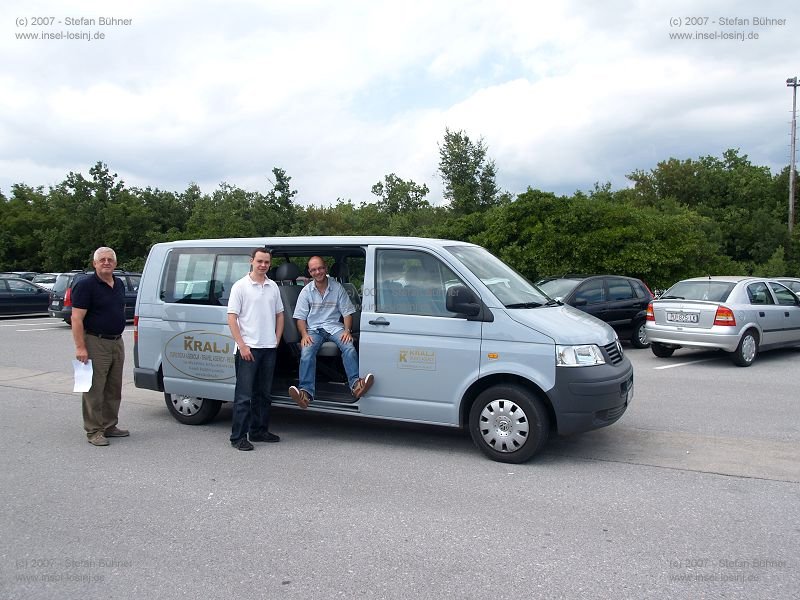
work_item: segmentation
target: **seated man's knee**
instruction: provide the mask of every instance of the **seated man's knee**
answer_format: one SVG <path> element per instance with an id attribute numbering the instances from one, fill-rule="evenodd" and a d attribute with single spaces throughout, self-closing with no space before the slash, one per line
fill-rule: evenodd
<path id="1" fill-rule="evenodd" d="M 318 352 L 320 346 L 317 344 L 306 346 L 301 346 L 301 358 L 311 358 L 315 356 Z"/>

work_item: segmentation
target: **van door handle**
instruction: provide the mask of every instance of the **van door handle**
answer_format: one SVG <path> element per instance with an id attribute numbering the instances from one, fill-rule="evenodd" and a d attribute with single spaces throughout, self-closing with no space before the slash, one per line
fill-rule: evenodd
<path id="1" fill-rule="evenodd" d="M 368 323 L 372 325 L 377 325 L 386 326 L 391 325 L 389 321 L 382 317 L 381 318 L 374 320 L 370 320 Z"/>
<path id="2" fill-rule="evenodd" d="M 761 317 L 765 317 L 765 312 L 761 311 L 759 313 L 760 318 Z"/>

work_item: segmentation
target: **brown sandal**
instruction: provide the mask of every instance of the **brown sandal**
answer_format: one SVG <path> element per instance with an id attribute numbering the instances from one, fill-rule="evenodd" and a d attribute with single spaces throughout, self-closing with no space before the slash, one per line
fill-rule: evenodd
<path id="1" fill-rule="evenodd" d="M 295 386 L 291 386 L 288 391 L 289 395 L 294 402 L 299 406 L 304 409 L 306 409 L 311 401 L 310 395 L 304 390 L 300 390 Z"/>
<path id="2" fill-rule="evenodd" d="M 359 378 L 354 386 L 353 385 L 352 392 L 353 396 L 357 399 L 360 399 L 372 386 L 374 382 L 374 376 L 370 373 L 364 378 Z"/>

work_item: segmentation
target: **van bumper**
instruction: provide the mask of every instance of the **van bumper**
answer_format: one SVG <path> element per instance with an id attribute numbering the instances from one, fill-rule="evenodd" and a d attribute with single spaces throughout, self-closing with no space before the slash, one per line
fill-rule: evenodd
<path id="1" fill-rule="evenodd" d="M 623 415 L 632 401 L 634 388 L 633 368 L 628 358 L 623 358 L 623 362 L 617 365 L 603 365 L 591 367 L 557 367 L 556 372 L 556 383 L 549 393 L 555 413 L 558 433 L 563 435 L 587 431 L 611 425 Z"/>
<path id="2" fill-rule="evenodd" d="M 141 368 L 134 368 L 133 372 L 135 388 L 147 389 L 157 391 L 164 391 L 163 384 L 158 372 L 151 369 Z"/>

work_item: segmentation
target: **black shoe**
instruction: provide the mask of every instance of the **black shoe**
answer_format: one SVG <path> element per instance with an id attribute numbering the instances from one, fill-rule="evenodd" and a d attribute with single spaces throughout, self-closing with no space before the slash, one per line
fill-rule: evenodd
<path id="1" fill-rule="evenodd" d="M 247 437 L 243 437 L 236 441 L 231 442 L 231 446 L 241 451 L 252 451 L 255 447 L 248 441 Z"/>
<path id="2" fill-rule="evenodd" d="M 268 433 L 252 434 L 249 435 L 250 441 L 256 442 L 260 442 L 275 443 L 280 441 L 280 437 L 277 435 L 267 432 Z"/>

